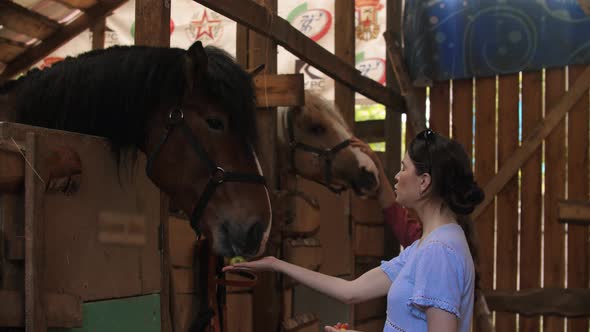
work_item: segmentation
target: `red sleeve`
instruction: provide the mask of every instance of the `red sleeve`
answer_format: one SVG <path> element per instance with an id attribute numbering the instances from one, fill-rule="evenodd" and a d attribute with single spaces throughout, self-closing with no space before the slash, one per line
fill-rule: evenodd
<path id="1" fill-rule="evenodd" d="M 388 225 L 402 246 L 406 247 L 412 244 L 416 240 L 420 238 L 422 234 L 422 225 L 415 219 L 408 217 L 408 210 L 402 207 L 398 203 L 393 203 L 392 205 L 384 209 L 383 212 L 385 224 Z"/>

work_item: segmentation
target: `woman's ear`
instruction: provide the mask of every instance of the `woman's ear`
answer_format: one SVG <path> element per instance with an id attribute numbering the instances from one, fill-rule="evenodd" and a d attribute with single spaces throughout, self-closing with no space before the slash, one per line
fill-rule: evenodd
<path id="1" fill-rule="evenodd" d="M 420 195 L 423 196 L 429 189 L 431 185 L 432 181 L 431 175 L 430 174 L 425 172 L 426 173 L 421 174 L 420 177 Z"/>

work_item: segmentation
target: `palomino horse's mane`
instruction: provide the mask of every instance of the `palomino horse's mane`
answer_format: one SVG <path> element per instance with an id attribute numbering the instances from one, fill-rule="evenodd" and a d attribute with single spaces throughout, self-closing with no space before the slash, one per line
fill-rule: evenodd
<path id="1" fill-rule="evenodd" d="M 335 104 L 328 101 L 320 96 L 316 93 L 310 92 L 305 92 L 305 116 L 320 118 L 322 114 L 325 116 L 327 112 L 331 121 L 337 121 L 341 125 L 348 131 L 350 132 L 350 128 L 343 118 L 340 111 Z"/>

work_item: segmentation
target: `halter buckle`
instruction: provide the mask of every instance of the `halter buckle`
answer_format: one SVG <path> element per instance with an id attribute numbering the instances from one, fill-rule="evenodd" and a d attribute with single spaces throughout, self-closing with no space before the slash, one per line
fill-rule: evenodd
<path id="1" fill-rule="evenodd" d="M 216 167 L 213 171 L 210 176 L 210 180 L 215 183 L 218 184 L 220 184 L 224 182 L 225 178 L 225 171 L 224 169 L 220 167 Z"/>
<path id="2" fill-rule="evenodd" d="M 184 115 L 182 109 L 178 108 L 170 111 L 169 116 L 169 125 L 176 125 L 182 122 L 184 118 Z"/>

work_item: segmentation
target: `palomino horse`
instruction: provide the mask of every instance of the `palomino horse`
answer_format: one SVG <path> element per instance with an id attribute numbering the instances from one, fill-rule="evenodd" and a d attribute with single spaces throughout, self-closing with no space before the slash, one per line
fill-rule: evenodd
<path id="1" fill-rule="evenodd" d="M 251 84 L 239 84 L 251 81 L 239 76 L 247 74 L 225 53 L 212 50 L 207 54 L 199 41 L 188 49 L 143 47 L 138 46 L 116 47 L 86 53 L 75 58 L 68 58 L 48 69 L 31 71 L 25 76 L 0 86 L 1 113 L 6 120 L 38 126 L 106 137 L 110 141 L 117 160 L 128 151 L 143 151 L 147 156 L 146 172 L 149 178 L 179 206 L 191 218 L 191 224 L 197 233 L 204 231 L 208 233 L 214 250 L 219 255 L 252 257 L 263 253 L 271 226 L 270 203 L 259 165 L 251 146 L 255 138 L 254 93 Z M 214 60 L 215 66 L 208 66 L 209 60 Z"/>
<path id="2" fill-rule="evenodd" d="M 375 192 L 379 185 L 379 176 L 377 167 L 371 159 L 359 149 L 350 146 L 350 140 L 352 133 L 336 107 L 312 92 L 305 92 L 305 105 L 301 107 L 279 108 L 278 130 L 280 149 L 285 153 L 281 153 L 293 172 L 323 185 L 334 192 L 339 192 L 350 187 L 359 195 L 368 195 Z"/>

